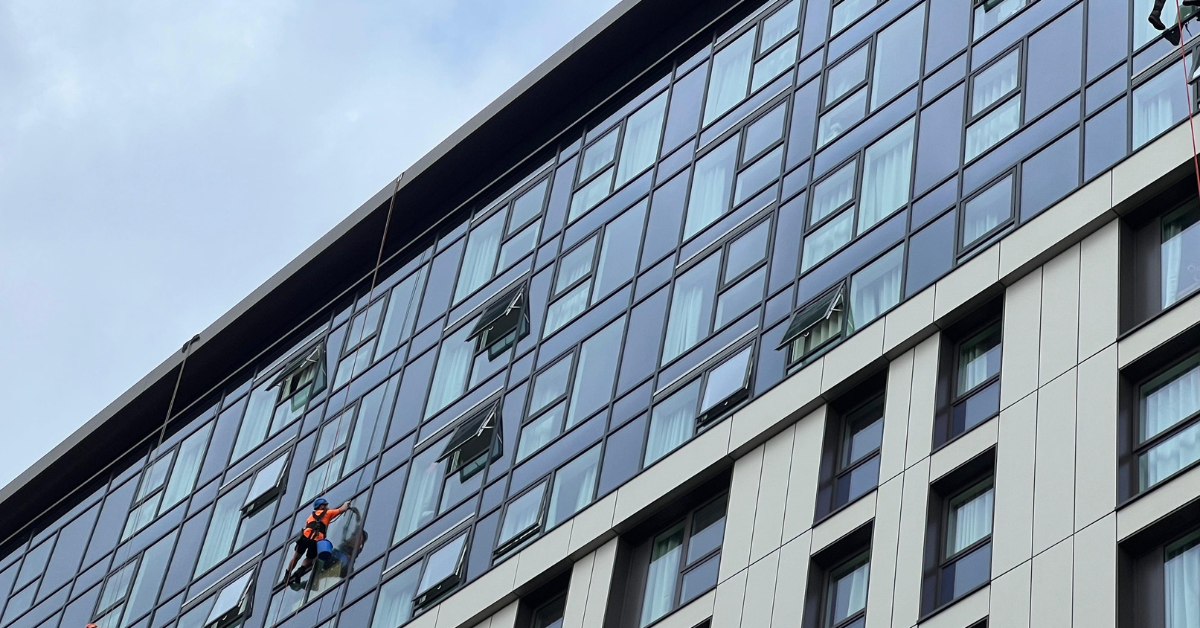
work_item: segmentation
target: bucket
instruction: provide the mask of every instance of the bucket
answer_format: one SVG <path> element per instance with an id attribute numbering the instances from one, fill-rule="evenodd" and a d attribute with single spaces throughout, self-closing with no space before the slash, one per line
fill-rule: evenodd
<path id="1" fill-rule="evenodd" d="M 329 561 L 332 557 L 333 545 L 328 539 L 323 539 L 316 542 L 318 558 L 324 561 Z"/>

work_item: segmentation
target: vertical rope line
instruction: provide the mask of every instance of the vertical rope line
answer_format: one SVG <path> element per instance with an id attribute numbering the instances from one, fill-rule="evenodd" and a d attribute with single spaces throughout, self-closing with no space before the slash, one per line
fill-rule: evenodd
<path id="1" fill-rule="evenodd" d="M 165 432 L 171 416 L 188 358 L 190 355 L 190 349 L 201 338 L 198 333 L 185 343 L 182 349 L 183 357 L 170 399 L 165 418 L 160 430 L 157 442 L 157 446 L 161 446 L 165 439 Z"/>
<path id="2" fill-rule="evenodd" d="M 369 294 L 376 288 L 378 273 L 380 269 L 383 257 L 386 242 L 386 238 L 389 230 L 396 196 L 399 184 L 403 177 L 403 173 L 395 179 L 393 193 L 389 202 L 389 207 L 387 212 L 376 264 L 373 272 L 371 286 Z"/>
<path id="3" fill-rule="evenodd" d="M 1192 147 L 1192 158 L 1197 186 L 1198 197 L 1200 195 L 1200 160 L 1197 156 L 1197 146 L 1193 112 L 1195 105 L 1190 86 L 1190 75 L 1187 65 L 1186 44 L 1182 32 L 1183 26 L 1180 20 L 1182 14 L 1179 0 L 1174 0 L 1177 10 L 1175 27 L 1180 29 L 1180 42 L 1179 47 L 1185 80 L 1184 84 L 1186 96 L 1187 108 Z"/>

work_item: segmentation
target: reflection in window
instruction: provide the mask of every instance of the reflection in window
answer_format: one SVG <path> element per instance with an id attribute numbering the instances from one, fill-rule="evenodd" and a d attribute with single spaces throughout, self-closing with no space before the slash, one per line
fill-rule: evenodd
<path id="1" fill-rule="evenodd" d="M 584 149 L 583 157 L 577 182 L 582 182 L 609 165 L 613 161 L 619 136 L 616 130 L 610 132 Z"/>
<path id="2" fill-rule="evenodd" d="M 585 213 L 606 198 L 611 190 L 614 172 L 613 168 L 609 168 L 575 193 L 572 199 L 569 212 L 569 220 L 574 220 Z"/>
<path id="3" fill-rule="evenodd" d="M 914 141 L 915 120 L 911 119 L 866 150 L 861 194 L 859 202 L 857 233 L 862 233 L 908 202 Z"/>
<path id="4" fill-rule="evenodd" d="M 394 540 L 399 541 L 429 522 L 437 513 L 442 480 L 444 475 L 444 465 L 440 459 L 442 448 L 435 444 L 414 457 L 409 469 Z"/>
<path id="5" fill-rule="evenodd" d="M 441 346 L 433 377 L 433 381 L 424 418 L 430 417 L 449 405 L 465 392 L 474 355 L 474 344 L 470 339 L 471 326 L 466 324 L 462 328 L 444 340 Z"/>
<path id="6" fill-rule="evenodd" d="M 194 574 L 199 576 L 218 564 L 230 555 L 236 550 L 266 531 L 274 514 L 274 508 L 260 508 L 252 514 L 243 517 L 241 512 L 251 485 L 248 480 L 219 496 L 213 509 Z"/>
<path id="7" fill-rule="evenodd" d="M 642 599 L 639 625 L 644 627 L 658 620 L 676 608 L 689 602 L 715 586 L 720 560 L 720 548 L 724 533 L 727 496 L 722 496 L 689 513 L 684 518 L 653 537 L 648 546 L 648 567 L 640 567 L 646 570 L 645 590 Z"/>
<path id="8" fill-rule="evenodd" d="M 1010 219 L 1012 214 L 1012 204 L 1013 176 L 1009 175 L 966 203 L 963 212 L 963 230 L 962 245 L 964 250 L 993 232 L 996 228 Z"/>
<path id="9" fill-rule="evenodd" d="M 974 39 L 977 40 L 1013 15 L 1027 4 L 1027 0 L 985 0 L 976 4 L 974 15 Z M 1147 10 L 1137 15 L 1145 15 L 1150 11 Z"/>
<path id="10" fill-rule="evenodd" d="M 866 78 L 867 64 L 869 53 L 869 47 L 863 46 L 828 70 L 825 89 L 824 105 L 830 105 L 842 96 L 861 84 Z"/>
<path id="11" fill-rule="evenodd" d="M 398 283 L 389 293 L 387 306 L 374 356 L 375 361 L 382 358 L 406 340 L 411 335 L 420 299 L 420 291 L 424 283 L 427 267 L 423 267 Z M 539 198 L 537 211 L 541 212 Z M 538 192 L 538 188 L 529 193 Z M 540 193 L 544 195 L 544 188 Z"/>
<path id="12" fill-rule="evenodd" d="M 966 149 L 966 160 L 971 160 L 1007 137 L 1020 126 L 1021 106 L 1021 99 L 1019 95 L 1010 99 L 967 128 Z"/>
<path id="13" fill-rule="evenodd" d="M 691 191 L 688 202 L 684 228 L 684 239 L 689 238 L 722 216 L 729 207 L 738 150 L 738 140 L 735 136 L 701 158 L 695 164 Z"/>
<path id="14" fill-rule="evenodd" d="M 785 105 L 781 104 L 748 126 L 746 132 L 743 149 L 744 159 L 751 159 L 759 155 L 766 149 L 782 139 L 786 109 Z"/>
<path id="15" fill-rule="evenodd" d="M 702 381 L 698 379 L 656 405 L 653 409 L 645 457 L 645 464 L 649 464 L 664 456 L 687 440 L 693 432 L 697 406 Z"/>
<path id="16" fill-rule="evenodd" d="M 879 453 L 882 443 L 884 419 L 884 396 L 880 395 L 848 413 L 844 418 L 843 431 L 837 456 L 837 473 L 833 483 L 834 490 L 832 508 L 836 510 L 877 487 L 879 470 Z"/>
<path id="17" fill-rule="evenodd" d="M 904 255 L 904 248 L 902 244 L 892 250 L 854 275 L 851 281 L 850 296 L 850 326 L 852 330 L 861 329 L 899 302 L 901 292 L 902 270 Z"/>
<path id="18" fill-rule="evenodd" d="M 751 84 L 751 92 L 756 91 L 771 80 L 792 67 L 795 63 L 799 46 L 799 35 L 793 37 L 757 62 L 754 66 Z"/>
<path id="19" fill-rule="evenodd" d="M 818 148 L 827 144 L 847 130 L 853 125 L 863 118 L 867 104 L 866 95 L 867 90 L 863 88 L 844 100 L 821 117 L 818 124 Z"/>
<path id="20" fill-rule="evenodd" d="M 801 4 L 800 0 L 793 0 L 763 21 L 762 30 L 758 51 L 761 54 L 795 30 L 798 26 Z"/>
<path id="21" fill-rule="evenodd" d="M 738 175 L 735 189 L 734 204 L 737 205 L 759 191 L 778 178 L 783 160 L 783 147 L 780 146 L 744 170 Z"/>
<path id="22" fill-rule="evenodd" d="M 698 430 L 722 417 L 748 397 L 752 379 L 753 347 L 743 347 L 731 356 L 718 360 L 700 377 L 657 402 L 652 410 L 644 464 L 649 465 L 680 446 Z"/>
<path id="23" fill-rule="evenodd" d="M 497 259 L 506 218 L 506 212 L 500 211 L 472 230 L 467 240 L 466 248 L 454 295 L 454 301 L 457 302 L 473 292 L 484 284 L 492 277 Z"/>
<path id="24" fill-rule="evenodd" d="M 418 588 L 420 592 L 413 601 L 416 608 L 426 608 L 442 598 L 449 591 L 461 583 L 467 546 L 467 534 L 463 533 L 435 551 L 428 556 Z"/>
<path id="25" fill-rule="evenodd" d="M 720 51 L 714 56 L 713 65 L 705 107 L 703 124 L 707 125 L 735 106 L 746 97 L 754 49 L 755 31 L 751 30 Z"/>
<path id="26" fill-rule="evenodd" d="M 1161 271 L 1162 293 L 1162 305 L 1164 309 L 1200 289 L 1200 207 L 1193 203 L 1189 203 L 1164 216 L 1162 222 Z"/>
<path id="27" fill-rule="evenodd" d="M 615 185 L 620 186 L 653 164 L 657 158 L 662 134 L 668 96 L 665 92 L 630 116 L 626 126 L 619 164 L 616 173 Z"/>
<path id="28" fill-rule="evenodd" d="M 190 495 L 195 485 L 214 424 L 210 421 L 190 436 L 176 449 L 160 457 L 143 475 L 134 506 L 128 517 L 122 536 L 122 540 L 128 539 L 154 521 L 159 513 L 164 513 Z"/>
<path id="29" fill-rule="evenodd" d="M 378 386 L 364 396 L 360 402 L 347 409 L 336 417 L 327 421 L 321 426 L 313 456 L 312 469 L 306 478 L 301 494 L 301 501 L 308 501 L 316 497 L 381 450 L 391 409 L 390 404 L 398 381 L 393 378 L 385 385 Z"/>
<path id="30" fill-rule="evenodd" d="M 851 626 L 865 614 L 869 576 L 869 553 L 865 553 L 848 561 L 831 572 L 826 595 L 826 627 Z"/>
<path id="31" fill-rule="evenodd" d="M 1020 55 L 1020 49 L 1016 49 L 974 76 L 972 80 L 972 93 L 971 116 L 977 115 L 993 104 L 997 102 L 1017 88 L 1018 70 Z"/>
<path id="32" fill-rule="evenodd" d="M 877 39 L 872 78 L 871 110 L 876 109 L 915 83 L 920 77 L 921 61 L 922 57 L 925 15 L 924 7 L 921 6 L 897 20 L 881 32 Z"/>
<path id="33" fill-rule="evenodd" d="M 1139 489 L 1145 490 L 1200 459 L 1200 396 L 1200 357 L 1192 357 L 1141 386 L 1137 446 Z"/>
<path id="34" fill-rule="evenodd" d="M 875 0 L 843 0 L 833 7 L 833 16 L 831 28 L 831 37 L 839 32 L 862 15 L 875 6 Z"/>
<path id="35" fill-rule="evenodd" d="M 802 272 L 811 268 L 831 255 L 852 239 L 854 213 L 852 209 L 842 213 L 805 237 L 802 258 Z"/>
<path id="36" fill-rule="evenodd" d="M 711 322 L 720 265 L 721 256 L 717 254 L 711 256 L 683 274 L 677 279 L 673 290 L 663 351 L 662 363 L 667 363 L 695 345 L 711 332 Z"/>
<path id="37" fill-rule="evenodd" d="M 1133 44 L 1135 49 L 1159 37 L 1163 33 L 1154 28 L 1144 17 L 1150 13 L 1154 0 L 1134 0 L 1134 15 L 1142 18 L 1133 20 L 1134 40 Z M 1172 1 L 1167 1 L 1162 7 L 1161 19 L 1164 25 L 1171 26 L 1177 21 L 1176 4 Z"/>
<path id="38" fill-rule="evenodd" d="M 544 508 L 547 483 L 541 482 L 523 495 L 510 502 L 505 512 L 496 551 L 496 555 L 503 555 L 538 533 L 541 528 L 541 518 Z"/>
<path id="39" fill-rule="evenodd" d="M 623 316 L 584 342 L 580 349 L 575 378 L 578 383 L 572 390 L 565 426 L 570 427 L 579 423 L 610 401 L 617 368 L 625 320 Z"/>
<path id="40" fill-rule="evenodd" d="M 547 514 L 546 529 L 552 529 L 589 505 L 594 497 L 600 457 L 600 449 L 597 445 L 558 470 L 555 474 Z"/>
<path id="41" fill-rule="evenodd" d="M 412 617 L 413 604 L 420 575 L 420 563 L 407 569 L 387 582 L 380 588 L 373 618 L 370 628 L 394 628 L 408 622 Z"/>

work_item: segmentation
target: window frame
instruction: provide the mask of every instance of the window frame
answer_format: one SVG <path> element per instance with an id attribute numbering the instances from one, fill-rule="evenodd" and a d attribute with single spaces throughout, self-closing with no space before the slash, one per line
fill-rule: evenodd
<path id="1" fill-rule="evenodd" d="M 996 450 L 993 446 L 931 484 L 929 493 L 921 596 L 920 615 L 922 621 L 989 585 L 992 577 L 990 566 L 993 561 L 991 546 L 995 528 Z M 993 511 L 988 533 L 952 554 L 948 554 L 947 545 L 952 504 L 956 499 L 981 487 L 986 483 L 993 496 Z M 986 549 L 988 553 L 987 577 L 982 582 L 947 599 L 942 598 L 947 569 Z"/>
<path id="2" fill-rule="evenodd" d="M 471 548 L 471 531 L 469 526 L 456 533 L 446 534 L 447 538 L 429 551 L 421 558 L 421 572 L 417 580 L 417 588 L 414 592 L 412 618 L 439 603 L 454 592 L 466 581 L 466 560 Z M 441 580 L 422 590 L 420 587 L 430 566 L 430 561 L 434 555 L 457 541 L 462 538 L 462 546 L 459 550 L 453 570 Z"/>
<path id="3" fill-rule="evenodd" d="M 1162 222 L 1164 218 L 1187 205 L 1198 205 L 1194 181 L 1184 178 L 1168 189 L 1148 201 L 1133 213 L 1121 221 L 1120 330 L 1123 334 L 1130 333 L 1167 312 L 1200 295 L 1200 290 L 1194 291 L 1178 299 L 1170 305 L 1163 307 L 1162 282 Z"/>
<path id="4" fill-rule="evenodd" d="M 825 426 L 818 481 L 817 503 L 814 521 L 821 522 L 866 496 L 878 487 L 878 472 L 876 476 L 875 487 L 849 498 L 843 503 L 838 502 L 838 489 L 843 478 L 847 478 L 859 469 L 881 459 L 883 442 L 881 430 L 879 445 L 848 464 L 843 461 L 843 448 L 856 421 L 874 416 L 865 412 L 878 405 L 878 417 L 869 424 L 880 421 L 886 426 L 887 372 L 880 372 L 869 376 L 866 380 L 850 389 L 845 390 L 827 406 Z"/>
<path id="5" fill-rule="evenodd" d="M 668 524 L 661 526 L 634 550 L 634 564 L 637 570 L 632 582 L 640 583 L 639 589 L 641 593 L 636 604 L 630 606 L 638 615 L 636 625 L 640 626 L 640 616 L 646 600 L 646 587 L 651 566 L 651 553 L 656 540 L 676 527 L 682 525 L 683 539 L 679 548 L 679 558 L 676 565 L 674 589 L 671 593 L 672 607 L 661 616 L 651 621 L 647 626 L 656 624 L 709 591 L 715 590 L 716 586 L 701 592 L 686 601 L 682 600 L 684 580 L 686 576 L 704 566 L 707 562 L 715 557 L 719 562 L 722 551 L 723 542 L 716 543 L 712 549 L 688 562 L 688 556 L 695 532 L 693 528 L 695 515 L 700 511 L 725 499 L 725 514 L 721 523 L 723 540 L 727 531 L 725 528 L 728 524 L 729 493 L 725 492 L 717 496 L 707 499 L 672 519 Z"/>
<path id="6" fill-rule="evenodd" d="M 829 613 L 832 596 L 836 594 L 834 587 L 836 583 L 835 576 L 844 569 L 854 567 L 851 573 L 863 565 L 868 566 L 868 591 L 869 589 L 869 572 L 872 555 L 872 548 L 868 546 L 826 570 L 823 592 L 822 607 L 820 626 L 824 628 L 848 628 L 861 620 L 865 620 L 868 605 L 864 603 L 863 607 L 834 624 Z"/>
<path id="7" fill-rule="evenodd" d="M 848 302 L 849 280 L 843 279 L 808 301 L 802 306 L 793 312 L 788 326 L 789 330 L 801 316 L 811 308 L 821 304 L 824 299 L 832 295 L 830 302 L 825 306 L 826 314 L 800 332 L 788 333 L 786 329 L 782 340 L 776 350 L 787 350 L 786 367 L 790 373 L 801 368 L 839 344 L 848 336 L 849 306 Z M 840 331 L 801 355 L 796 357 L 794 350 L 794 342 L 809 333 L 824 321 L 831 320 L 834 315 L 840 316 Z"/>
<path id="8" fill-rule="evenodd" d="M 959 432 L 955 432 L 954 417 L 959 407 L 988 392 L 994 386 L 1002 387 L 1003 366 L 996 373 L 964 392 L 957 390 L 962 346 L 994 327 L 998 327 L 1001 366 L 1003 364 L 1004 338 L 1004 296 L 997 296 L 945 329 L 939 348 L 939 361 L 933 437 L 933 448 L 935 452 L 990 421 L 1000 413 L 1000 403 L 991 414 Z M 996 390 L 997 400 L 1001 390 Z"/>
<path id="9" fill-rule="evenodd" d="M 992 181 L 960 201 L 956 227 L 956 254 L 959 259 L 966 258 L 990 245 L 994 240 L 996 235 L 1007 230 L 1017 222 L 1017 207 L 1019 199 L 1018 179 L 1015 168 L 1011 168 L 997 177 Z M 1002 185 L 1008 179 L 1009 191 L 1008 216 L 986 232 L 976 237 L 970 242 L 966 242 L 967 206 L 985 194 Z"/>
<path id="10" fill-rule="evenodd" d="M 225 628 L 234 624 L 239 620 L 249 616 L 252 611 L 253 598 L 256 586 L 256 568 L 251 568 L 228 579 L 223 587 L 212 596 L 214 606 L 210 610 L 203 624 L 203 628 Z M 246 581 L 235 605 L 229 608 L 215 618 L 211 615 L 219 609 L 215 605 L 230 587 L 237 585 L 242 579 Z"/>
<path id="11" fill-rule="evenodd" d="M 249 491 L 243 503 L 241 511 L 242 517 L 251 516 L 274 501 L 285 491 L 289 473 L 292 452 L 289 448 L 282 453 L 273 457 L 269 455 L 264 458 L 270 460 L 258 466 L 250 481 Z M 252 492 L 255 484 L 261 474 L 277 462 L 283 462 L 276 482 L 261 493 L 256 495 Z"/>
<path id="12" fill-rule="evenodd" d="M 809 563 L 806 589 L 803 593 L 803 611 L 800 625 L 804 628 L 848 628 L 866 616 L 867 606 L 834 625 L 830 626 L 828 614 L 831 578 L 839 569 L 866 555 L 866 564 L 870 564 L 873 553 L 873 536 L 875 521 L 869 520 L 811 556 Z M 870 582 L 868 577 L 868 596 Z"/>
<path id="13" fill-rule="evenodd" d="M 473 327 L 470 337 L 476 340 L 475 357 L 487 351 L 489 360 L 495 360 L 530 334 L 529 289 L 528 272 L 522 277 L 505 287 L 485 304 Z M 512 314 L 514 309 L 516 317 L 511 328 L 504 326 L 505 331 L 499 337 L 493 337 L 492 333 L 499 322 L 508 323 L 504 319 Z M 497 308 L 507 303 L 502 311 Z"/>
<path id="14" fill-rule="evenodd" d="M 1142 389 L 1150 383 L 1171 371 L 1189 362 L 1195 361 L 1194 368 L 1200 368 L 1200 351 L 1193 348 L 1182 353 L 1182 356 L 1170 362 L 1165 366 L 1135 381 L 1132 385 L 1133 398 L 1129 408 L 1132 419 L 1127 426 L 1127 437 L 1130 444 L 1128 459 L 1126 474 L 1129 478 L 1129 491 L 1125 498 L 1129 500 L 1148 493 L 1200 465 L 1200 457 L 1143 489 L 1140 462 L 1142 456 L 1179 434 L 1200 424 L 1200 409 L 1181 419 L 1173 425 L 1142 441 L 1139 436 L 1139 429 L 1142 423 L 1143 402 Z"/>
<path id="15" fill-rule="evenodd" d="M 1117 628 L 1166 628 L 1165 596 L 1166 550 L 1200 532 L 1200 501 L 1194 500 L 1117 543 Z"/>
<path id="16" fill-rule="evenodd" d="M 547 476 L 542 479 L 533 483 L 504 504 L 503 510 L 497 528 L 497 538 L 494 544 L 493 556 L 496 561 L 500 561 L 524 546 L 537 537 L 544 531 L 551 491 L 552 476 Z M 514 503 L 529 495 L 536 490 L 541 491 L 537 512 L 533 523 L 518 531 L 509 538 L 499 538 L 503 533 L 504 523 Z"/>
<path id="17" fill-rule="evenodd" d="M 1000 145 L 1020 132 L 1025 123 L 1026 106 L 1024 100 L 1026 71 L 1025 62 L 1028 55 L 1026 44 L 1027 38 L 1023 37 L 1015 43 L 998 53 L 982 67 L 970 73 L 966 81 L 966 105 L 964 111 L 966 118 L 962 127 L 964 168 L 982 159 Z M 983 73 L 1006 60 L 1014 51 L 1017 55 L 1017 74 L 1014 87 L 1009 91 L 999 96 L 991 103 L 978 112 L 972 114 L 971 107 L 974 100 L 976 79 Z M 989 116 L 1009 104 L 1013 99 L 1017 100 L 1018 118 L 1016 126 L 1005 135 L 997 139 L 974 155 L 967 158 L 969 144 L 970 130 Z"/>
<path id="18" fill-rule="evenodd" d="M 510 269 L 537 250 L 542 228 L 539 222 L 544 218 L 552 186 L 550 179 L 555 171 L 552 161 L 541 166 L 523 180 L 500 196 L 499 200 L 479 208 L 467 223 L 463 238 L 464 248 L 463 256 L 454 269 L 453 287 L 450 297 L 450 311 L 487 289 L 488 284 L 502 273 Z M 478 286 L 461 295 L 457 295 L 465 261 L 465 244 L 476 229 L 501 213 L 505 213 L 500 225 L 496 249 L 491 261 L 491 270 L 487 278 Z M 545 183 L 538 212 L 524 223 L 517 225 L 512 224 L 516 202 Z M 501 256 L 506 245 L 536 224 L 537 233 L 529 250 L 501 266 Z"/>

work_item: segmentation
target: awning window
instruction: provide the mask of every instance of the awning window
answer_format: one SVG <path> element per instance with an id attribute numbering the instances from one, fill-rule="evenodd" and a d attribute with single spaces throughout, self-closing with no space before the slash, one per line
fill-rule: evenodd
<path id="1" fill-rule="evenodd" d="M 252 570 L 245 573 L 224 587 L 218 595 L 205 623 L 205 628 L 223 628 L 232 624 L 248 614 L 250 603 L 249 603 L 255 572 Z"/>
<path id="2" fill-rule="evenodd" d="M 844 304 L 845 284 L 844 282 L 815 299 L 795 313 L 778 348 L 791 347 L 790 365 L 798 362 L 841 336 L 844 330 Z"/>
<path id="3" fill-rule="evenodd" d="M 467 547 L 467 534 L 463 533 L 429 555 L 418 589 L 420 593 L 414 598 L 414 605 L 419 609 L 427 607 L 440 600 L 443 595 L 462 581 L 463 565 Z"/>
<path id="4" fill-rule="evenodd" d="M 443 452 L 440 459 L 448 460 L 447 475 L 458 472 L 462 475 L 461 480 L 465 481 L 483 469 L 488 461 L 486 454 L 491 450 L 493 460 L 502 453 L 502 444 L 499 432 L 500 412 L 500 401 L 496 400 L 471 414 L 456 427 Z"/>
<path id="5" fill-rule="evenodd" d="M 282 482 L 288 459 L 288 455 L 283 455 L 261 468 L 255 475 L 249 491 L 244 502 L 242 509 L 243 514 L 248 514 L 257 510 L 270 502 L 278 496 L 282 489 Z"/>
<path id="6" fill-rule="evenodd" d="M 702 425 L 713 419 L 720 417 L 729 409 L 749 397 L 753 360 L 753 346 L 749 346 L 710 370 L 707 375 L 700 406 L 700 411 L 697 422 Z"/>
<path id="7" fill-rule="evenodd" d="M 529 326 L 527 300 L 527 284 L 521 283 L 497 297 L 492 303 L 485 308 L 471 333 L 471 337 L 476 339 L 476 352 L 488 351 L 489 359 L 494 359 L 529 333 Z"/>

